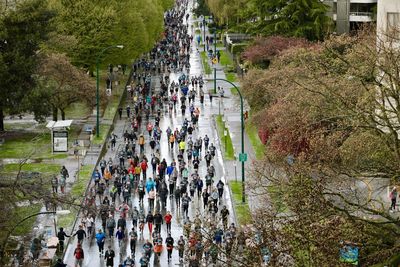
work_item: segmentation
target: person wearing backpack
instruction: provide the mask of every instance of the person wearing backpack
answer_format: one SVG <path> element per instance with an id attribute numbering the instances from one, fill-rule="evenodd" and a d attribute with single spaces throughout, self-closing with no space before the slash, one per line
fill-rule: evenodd
<path id="1" fill-rule="evenodd" d="M 170 232 L 168 235 L 168 236 L 165 241 L 167 249 L 168 257 L 167 255 L 168 260 L 168 264 L 170 262 L 171 258 L 174 245 L 174 240 L 171 236 Z"/>
<path id="2" fill-rule="evenodd" d="M 137 224 L 139 216 L 139 210 L 138 212 L 136 205 L 131 211 L 131 215 L 133 227 L 137 227 Z"/>
<path id="3" fill-rule="evenodd" d="M 216 186 L 216 188 L 217 186 L 220 202 L 223 194 L 224 188 L 224 182 L 223 184 L 222 180 L 219 180 Z"/>
<path id="4" fill-rule="evenodd" d="M 143 179 L 142 181 L 141 179 L 138 185 L 138 187 L 137 191 L 138 189 L 139 199 L 139 203 L 143 204 L 143 200 L 145 195 L 145 187 Z"/>
<path id="5" fill-rule="evenodd" d="M 139 142 L 140 150 L 140 154 L 143 154 L 144 153 L 145 139 L 142 133 L 139 137 L 139 141 L 137 142 Z"/>
<path id="6" fill-rule="evenodd" d="M 113 238 L 114 232 L 114 231 L 116 224 L 115 220 L 111 214 L 110 213 L 109 217 L 106 222 L 106 227 L 107 227 L 110 239 Z"/>
<path id="7" fill-rule="evenodd" d="M 131 254 L 132 258 L 135 258 L 135 253 L 137 237 L 138 237 L 135 227 L 133 227 L 131 232 L 129 234 L 130 240 L 130 244 Z"/>
<path id="8" fill-rule="evenodd" d="M 182 198 L 182 207 L 183 213 L 186 217 L 187 218 L 188 218 L 188 214 L 189 204 L 191 201 L 191 199 L 187 194 L 186 192 Z"/>
<path id="9" fill-rule="evenodd" d="M 82 248 L 80 243 L 78 243 L 77 246 L 74 251 L 75 263 L 75 267 L 81 267 L 83 266 L 84 256 L 84 252 Z"/>
<path id="10" fill-rule="evenodd" d="M 57 176 L 53 176 L 52 180 L 51 181 L 52 189 L 53 193 L 58 193 L 58 180 Z"/>

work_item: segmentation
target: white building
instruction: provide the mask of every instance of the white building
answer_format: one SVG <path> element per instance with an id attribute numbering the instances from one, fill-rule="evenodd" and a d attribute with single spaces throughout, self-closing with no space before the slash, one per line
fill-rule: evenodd
<path id="1" fill-rule="evenodd" d="M 399 39 L 400 35 L 398 34 L 400 31 L 400 0 L 378 0 L 377 23 L 377 27 L 378 39 L 384 40 L 389 35 L 394 32 L 397 32 L 397 36 Z"/>
<path id="2" fill-rule="evenodd" d="M 376 18 L 376 7 L 378 0 L 320 0 L 331 8 L 328 14 L 332 18 L 336 25 L 335 31 L 339 34 L 348 33 L 354 30 L 359 29 L 362 24 L 374 22 Z M 400 2 L 400 0 L 388 0 L 394 2 Z"/>

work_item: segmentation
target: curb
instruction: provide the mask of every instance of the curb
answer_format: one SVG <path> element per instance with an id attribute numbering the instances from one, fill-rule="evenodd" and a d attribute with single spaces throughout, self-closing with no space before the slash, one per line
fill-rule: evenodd
<path id="1" fill-rule="evenodd" d="M 118 113 L 116 112 L 112 121 L 111 127 L 110 127 L 105 140 L 101 147 L 100 153 L 98 155 L 96 162 L 92 171 L 92 175 L 93 173 L 97 167 L 101 158 L 103 157 L 106 152 L 107 148 L 107 138 L 113 130 L 114 129 L 114 125 L 118 117 Z M 71 229 L 70 235 L 72 236 L 76 227 L 78 221 L 79 221 L 82 210 L 83 204 L 91 184 L 92 184 L 92 178 L 91 176 L 87 185 L 83 196 L 81 202 L 81 207 L 77 213 L 74 223 Z M 127 92 L 126 90 L 126 86 L 130 84 L 131 79 L 133 70 L 129 71 L 129 75 L 124 88 L 123 87 L 123 92 L 120 97 L 118 107 L 120 107 L 123 101 L 126 97 Z M 73 238 L 69 238 L 67 243 L 65 244 L 63 253 L 61 258 L 65 261 L 65 256 Z M 84 162 L 84 159 L 81 161 Z M 78 171 L 79 173 L 79 168 Z"/>
<path id="2" fill-rule="evenodd" d="M 226 178 L 225 161 L 222 154 L 222 148 L 220 140 L 220 136 L 219 136 L 216 124 L 215 115 L 212 115 L 213 121 L 213 129 L 216 133 L 217 139 L 217 141 L 219 148 L 217 149 L 218 153 L 221 153 L 221 157 L 223 162 L 221 165 L 223 173 L 223 175 L 221 178 L 225 184 L 225 193 L 227 190 L 228 194 L 225 194 L 228 204 L 227 202 L 228 208 L 231 212 L 232 210 L 232 216 L 235 222 L 235 225 L 238 225 L 238 223 L 235 208 L 234 210 L 233 199 L 233 194 L 231 189 L 229 185 L 229 181 Z"/>

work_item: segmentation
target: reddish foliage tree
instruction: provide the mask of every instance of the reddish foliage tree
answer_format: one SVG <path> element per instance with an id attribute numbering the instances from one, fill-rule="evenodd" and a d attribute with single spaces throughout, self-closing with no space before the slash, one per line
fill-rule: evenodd
<path id="1" fill-rule="evenodd" d="M 284 51 L 290 48 L 297 47 L 308 47 L 312 45 L 306 39 L 300 38 L 289 37 L 279 36 L 271 36 L 269 37 L 264 37 L 256 39 L 253 45 L 249 46 L 242 54 L 242 58 L 249 61 L 254 64 L 258 64 L 266 61 L 268 65 L 270 61 L 274 57 L 280 54 Z"/>

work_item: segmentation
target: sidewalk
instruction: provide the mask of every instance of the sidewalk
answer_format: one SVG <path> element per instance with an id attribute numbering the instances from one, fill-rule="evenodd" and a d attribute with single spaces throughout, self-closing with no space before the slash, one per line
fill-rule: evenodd
<path id="1" fill-rule="evenodd" d="M 217 81 L 215 86 L 224 88 L 224 98 L 215 97 L 216 101 L 221 101 L 220 108 L 218 107 L 213 109 L 213 113 L 216 115 L 221 114 L 225 117 L 227 127 L 231 137 L 236 157 L 241 153 L 241 127 L 240 104 L 240 99 L 238 95 L 232 95 L 230 88 L 233 86 L 227 82 L 221 81 Z M 241 181 L 242 177 L 242 173 L 241 162 L 229 160 L 224 160 L 226 174 L 226 178 L 230 181 Z M 244 134 L 244 145 L 245 149 L 244 152 L 248 155 L 248 159 L 245 163 L 245 178 L 247 182 L 250 178 L 248 171 L 246 171 L 256 159 L 255 153 L 246 131 Z M 216 67 L 216 79 L 226 79 L 224 68 L 220 63 L 212 64 L 209 58 L 208 63 L 212 69 Z M 247 192 L 246 195 L 247 199 L 246 201 L 252 211 L 255 211 L 258 205 L 256 204 L 261 204 L 255 197 Z M 214 90 L 214 81 L 208 81 L 205 87 L 209 90 Z M 250 108 L 245 99 L 244 100 L 244 111 L 249 110 Z M 213 36 L 209 31 L 208 26 L 205 27 L 206 32 L 206 36 Z M 214 72 L 210 75 L 206 75 L 206 79 L 214 79 Z M 240 90 L 240 82 L 236 81 L 234 83 Z M 227 49 L 217 47 L 217 50 L 225 50 Z M 214 49 L 214 44 L 209 48 Z M 203 30 L 201 30 L 202 37 L 203 39 Z M 200 19 L 196 20 L 200 23 Z"/>
<path id="2" fill-rule="evenodd" d="M 176 147 L 171 152 L 166 137 L 165 132 L 168 127 L 172 129 L 181 128 L 183 122 L 185 118 L 177 107 L 177 112 L 172 114 L 167 113 L 163 109 L 160 123 L 160 127 L 163 132 L 161 139 L 160 147 L 161 160 L 165 158 L 168 164 L 173 160 L 176 160 L 177 152 Z M 210 139 L 210 143 L 214 143 L 218 142 L 218 137 L 214 128 L 214 120 L 212 116 L 217 108 L 215 104 L 211 104 L 206 97 L 204 105 L 200 105 L 199 100 L 196 96 L 195 105 L 200 107 L 200 111 L 199 128 L 193 132 L 193 138 L 207 134 Z M 180 210 L 176 208 L 175 198 L 169 198 L 167 201 L 167 206 L 166 210 L 170 211 L 173 216 L 172 225 L 172 236 L 177 243 L 179 236 L 183 234 L 183 224 L 184 220 Z M 104 261 L 99 257 L 99 253 L 96 245 L 94 241 L 90 242 L 85 240 L 83 247 L 86 256 L 84 266 L 102 266 Z M 208 212 L 203 208 L 202 199 L 195 196 L 189 210 L 189 217 L 192 221 L 197 216 L 203 220 L 207 217 Z M 115 239 L 111 240 L 107 239 L 105 246 L 111 245 L 116 253 L 116 257 L 114 263 L 116 267 L 121 262 L 120 258 L 125 259 L 130 250 L 129 244 L 119 248 L 118 242 Z M 191 66 L 189 76 L 199 76 L 202 72 L 202 67 L 199 58 L 195 48 L 193 48 L 190 57 Z M 224 180 L 226 176 L 221 151 L 217 148 L 217 155 L 213 161 L 216 171 L 215 177 L 220 177 Z M 225 186 L 223 205 L 226 205 L 230 211 L 230 223 L 235 221 L 233 209 L 228 187 Z M 114 128 L 114 132 L 119 138 L 122 134 L 129 125 L 126 121 L 126 115 L 124 112 L 122 120 L 117 121 Z M 151 238 L 146 224 L 144 232 L 144 238 L 137 241 L 135 257 L 137 261 L 142 255 L 142 246 L 146 239 Z M 76 239 L 74 238 L 67 250 L 64 258 L 66 263 L 73 264 L 73 251 L 76 246 Z M 156 93 L 160 88 L 160 80 L 159 75 L 152 75 L 152 79 L 151 84 L 152 88 Z M 203 159 L 200 164 L 199 173 L 200 177 L 205 177 L 206 171 L 205 161 Z M 118 147 L 122 145 L 122 140 L 118 138 L 117 149 L 114 151 L 107 151 L 105 158 L 114 157 Z M 146 143 L 149 144 L 149 137 L 144 128 L 147 122 L 144 118 L 139 133 L 143 130 Z M 175 249 L 172 255 L 172 265 L 178 264 L 179 260 L 177 251 Z M 181 73 L 170 73 L 170 82 L 174 81 L 177 82 Z M 146 144 L 145 153 L 146 157 L 150 160 L 152 151 Z M 137 194 L 132 197 L 132 206 L 139 206 Z M 166 253 L 161 253 L 161 262 L 167 262 L 167 257 Z M 96 217 L 96 229 L 101 228 L 101 220 Z M 164 224 L 161 231 L 163 238 L 167 237 Z M 132 221 L 128 220 L 127 230 L 132 228 Z M 144 210 L 148 211 L 148 204 L 145 198 L 144 205 Z M 150 120 L 153 124 L 154 117 L 150 115 Z M 188 23 L 193 23 L 191 15 Z M 214 185 L 218 182 L 218 178 L 215 178 Z M 117 200 L 116 207 L 122 202 Z M 151 177 L 151 169 L 147 173 Z M 125 104 L 130 104 L 129 98 Z"/>

